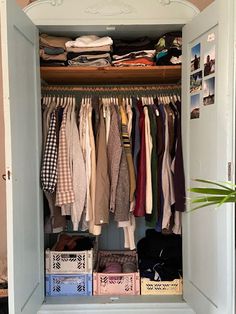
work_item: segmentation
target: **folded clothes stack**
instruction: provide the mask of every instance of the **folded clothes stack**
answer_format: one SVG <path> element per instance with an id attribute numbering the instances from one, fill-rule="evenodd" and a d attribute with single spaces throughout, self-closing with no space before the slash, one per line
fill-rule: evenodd
<path id="1" fill-rule="evenodd" d="M 137 272 L 137 268 L 136 257 L 134 256 L 125 255 L 121 254 L 114 254 L 111 256 L 105 256 L 101 257 L 100 261 L 99 270 L 104 273 L 128 273 Z"/>
<path id="2" fill-rule="evenodd" d="M 68 54 L 67 57 L 69 66 L 91 66 L 100 67 L 111 66 L 111 56 L 112 46 L 113 42 L 111 38 L 107 36 L 105 37 L 100 37 L 93 35 L 88 35 L 86 36 L 81 36 L 77 38 L 73 41 L 68 41 L 66 44 L 66 49 Z"/>
<path id="3" fill-rule="evenodd" d="M 161 37 L 159 39 L 156 45 L 155 44 L 156 52 L 156 65 L 170 65 L 181 64 L 182 60 L 182 36 L 181 32 L 169 32 L 171 33 L 167 33 Z"/>
<path id="4" fill-rule="evenodd" d="M 79 236 L 71 236 L 67 234 L 61 234 L 54 248 L 55 251 L 78 251 L 91 250 L 93 247 L 95 238 L 93 237 Z"/>
<path id="5" fill-rule="evenodd" d="M 95 35 L 80 36 L 74 40 L 66 37 L 59 37 L 42 34 L 40 37 L 40 62 L 42 66 L 88 66 L 101 67 L 114 66 L 118 67 L 137 66 L 170 65 L 177 64 L 181 64 L 182 50 L 182 41 L 181 32 L 172 32 L 164 35 L 158 39 L 156 45 L 150 38 L 146 37 L 130 40 L 115 39 L 113 44 L 112 38 L 107 36 L 103 37 L 99 37 Z M 111 59 L 111 55 L 113 52 L 112 61 Z"/>
<path id="6" fill-rule="evenodd" d="M 114 51 L 112 65 L 121 67 L 124 66 L 151 66 L 155 64 L 154 61 L 155 51 L 153 48 L 153 44 L 151 40 L 147 37 L 143 37 L 138 39 L 132 40 L 114 40 Z"/>
<path id="7" fill-rule="evenodd" d="M 65 43 L 71 40 L 70 38 L 66 37 L 62 37 L 50 36 L 46 34 L 41 34 L 40 37 L 40 64 L 44 66 L 63 66 L 67 65 L 67 54 L 66 50 Z"/>

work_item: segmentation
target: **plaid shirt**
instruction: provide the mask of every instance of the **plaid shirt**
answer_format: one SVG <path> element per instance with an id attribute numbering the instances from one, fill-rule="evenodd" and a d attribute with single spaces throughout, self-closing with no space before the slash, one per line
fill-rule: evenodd
<path id="1" fill-rule="evenodd" d="M 58 179 L 56 195 L 56 206 L 62 206 L 62 205 L 74 203 L 75 199 L 72 181 L 72 176 L 69 165 L 68 152 L 66 138 L 66 124 L 67 110 L 65 109 L 63 113 L 63 117 L 60 130 L 59 137 L 58 163 L 58 169 L 57 167 L 58 175 Z"/>
<path id="2" fill-rule="evenodd" d="M 51 113 L 51 117 L 48 132 L 45 146 L 45 150 L 43 158 L 42 166 L 41 171 L 41 182 L 43 190 L 52 193 L 55 191 L 57 182 L 57 154 L 58 156 L 57 147 L 56 122 L 56 114 L 55 110 Z"/>

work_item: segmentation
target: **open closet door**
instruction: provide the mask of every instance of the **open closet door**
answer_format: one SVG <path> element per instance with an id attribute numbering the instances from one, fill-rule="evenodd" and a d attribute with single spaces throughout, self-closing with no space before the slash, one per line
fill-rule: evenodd
<path id="1" fill-rule="evenodd" d="M 234 147 L 234 111 L 235 101 L 233 97 L 234 92 L 233 59 L 234 61 L 233 24 L 234 0 L 216 1 L 199 15 L 190 23 L 183 28 L 183 55 L 182 84 L 183 136 L 185 168 L 187 188 L 195 186 L 205 186 L 200 183 L 195 183 L 192 179 L 200 179 L 220 181 L 233 181 Z M 229 204 L 220 208 L 208 207 L 184 214 L 183 232 L 184 262 L 184 298 L 191 307 L 199 314 L 213 313 L 224 314 L 235 313 L 234 306 L 234 204 Z"/>
<path id="2" fill-rule="evenodd" d="M 43 264 L 42 231 L 42 204 L 39 179 L 41 142 L 40 137 L 40 101 L 38 53 L 38 31 L 29 19 L 17 6 L 14 1 L 4 0 L 1 3 L 1 37 L 2 59 L 5 132 L 7 208 L 8 273 L 9 285 L 9 300 L 10 314 L 36 314 L 43 300 Z"/>

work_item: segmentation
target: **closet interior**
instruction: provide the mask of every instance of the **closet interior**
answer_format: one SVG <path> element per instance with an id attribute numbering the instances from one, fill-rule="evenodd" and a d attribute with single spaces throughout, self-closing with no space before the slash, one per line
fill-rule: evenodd
<path id="1" fill-rule="evenodd" d="M 72 253 L 70 243 L 75 239 L 74 246 L 78 248 L 81 244 L 79 237 L 89 236 L 94 246 L 94 265 L 96 272 L 78 287 L 82 292 L 77 295 L 106 295 L 111 296 L 156 294 L 152 291 L 156 283 L 169 281 L 170 290 L 163 294 L 182 294 L 182 269 L 181 214 L 185 209 L 185 192 L 181 138 L 181 62 L 172 65 L 169 57 L 158 65 L 158 54 L 165 58 L 171 49 L 173 53 L 178 52 L 177 59 L 181 54 L 181 41 L 180 32 L 174 32 L 151 38 L 152 50 L 147 50 L 137 41 L 137 48 L 129 47 L 135 44 L 134 34 L 121 40 L 121 34 L 112 35 L 112 40 L 119 43 L 123 50 L 123 56 L 116 55 L 115 44 L 109 66 L 85 66 L 95 54 L 105 56 L 97 51 L 108 48 L 72 46 L 65 54 L 74 56 L 61 63 L 61 59 L 50 55 L 45 56 L 45 51 L 50 52 L 49 41 L 57 41 L 53 34 L 40 37 L 41 74 L 42 90 L 41 94 L 43 139 L 41 177 L 41 183 L 44 195 L 45 250 L 56 246 L 65 249 L 64 256 Z M 50 271 L 46 276 L 46 296 L 63 296 L 60 285 L 60 274 L 56 270 L 57 276 Z M 63 158 L 62 135 L 63 125 L 66 133 L 67 151 Z M 55 252 L 45 251 L 51 265 L 57 262 Z M 93 36 L 77 34 L 77 38 L 84 40 Z M 140 276 L 144 277 L 142 283 L 146 288 L 140 291 Z M 110 285 L 103 289 L 104 280 L 108 280 Z M 116 59 L 126 63 L 116 66 Z M 123 273 L 120 278 L 109 273 Z M 108 39 L 108 33 L 105 37 L 97 37 L 96 40 Z M 69 270 L 64 269 L 64 275 L 68 276 Z M 109 274 L 107 278 L 102 277 L 102 273 Z M 152 279 L 152 288 L 147 278 Z M 97 259 L 103 266 L 97 266 Z M 63 295 L 71 295 L 67 290 Z M 125 273 L 132 273 L 131 278 Z M 113 283 L 119 281 L 119 286 Z M 69 177 L 65 178 L 65 171 Z M 116 255 L 119 261 L 115 260 Z"/>
<path id="2" fill-rule="evenodd" d="M 229 40 L 233 33 L 233 1 L 216 1 L 202 13 L 187 1 L 151 0 L 147 2 L 131 0 L 89 0 L 85 1 L 69 0 L 37 0 L 21 11 L 10 1 L 2 1 L 1 20 L 3 67 L 3 83 L 6 165 L 9 296 L 10 312 L 47 314 L 52 313 L 118 312 L 142 313 L 187 313 L 226 312 L 234 307 L 232 296 L 234 284 L 233 268 L 234 260 L 232 235 L 233 231 L 233 208 L 227 205 L 217 212 L 211 208 L 183 214 L 183 236 L 177 235 L 180 239 L 178 253 L 183 248 L 183 293 L 177 296 L 139 295 L 141 286 L 135 283 L 142 281 L 141 267 L 134 267 L 133 252 L 142 250 L 139 261 L 144 259 L 142 252 L 155 253 L 154 245 L 163 243 L 161 239 L 170 235 L 149 231 L 146 225 L 146 217 L 136 217 L 135 242 L 136 250 L 125 249 L 124 227 L 118 228 L 117 221 L 105 225 L 100 236 L 90 236 L 95 251 L 98 247 L 96 261 L 100 258 L 102 270 L 95 265 L 91 273 L 91 249 L 82 257 L 81 251 L 69 255 L 69 259 L 79 256 L 82 262 L 80 268 L 85 272 L 75 276 L 81 281 L 85 273 L 84 285 L 89 284 L 90 292 L 98 295 L 50 297 L 44 289 L 50 283 L 49 274 L 58 284 L 53 291 L 60 292 L 61 277 L 71 279 L 65 282 L 67 288 L 74 274 L 68 273 L 68 250 L 59 255 L 64 258 L 63 273 L 56 273 L 50 270 L 62 264 L 50 258 L 54 255 L 53 247 L 56 243 L 62 246 L 64 242 L 57 241 L 59 233 L 45 230 L 45 222 L 50 222 L 50 210 L 46 198 L 44 207 L 41 179 L 46 133 L 44 127 L 45 108 L 52 110 L 52 125 L 62 124 L 64 111 L 70 109 L 70 120 L 77 112 L 71 110 L 73 106 L 84 111 L 89 109 L 110 108 L 100 112 L 102 121 L 112 107 L 121 121 L 123 116 L 129 118 L 130 107 L 136 114 L 135 105 L 141 108 L 141 113 L 157 122 L 163 112 L 171 109 L 172 119 L 176 104 L 182 102 L 183 149 L 187 191 L 192 185 L 191 178 L 205 178 L 225 182 L 232 171 L 231 163 L 234 159 L 233 136 L 234 132 L 233 69 L 231 65 L 233 58 L 233 41 Z M 39 66 L 39 33 L 74 38 L 86 35 L 109 36 L 113 39 L 132 39 L 148 36 L 155 41 L 164 34 L 173 31 L 180 31 L 183 26 L 183 51 L 181 100 L 179 96 L 181 65 L 164 65 L 117 67 L 113 66 L 89 68 L 80 66 Z M 110 289 L 111 295 L 99 295 L 98 288 L 107 287 L 107 277 L 111 284 L 127 277 L 127 283 L 134 283 L 136 295 L 122 295 Z M 215 77 L 215 104 L 203 104 L 205 82 Z M 204 62 L 211 47 L 215 47 L 215 73 L 204 76 Z M 200 107 L 200 118 L 191 119 L 192 100 L 195 93 L 199 95 Z M 81 233 L 74 234 L 72 220 L 66 216 L 66 230 L 59 237 L 66 235 L 66 242 L 72 235 L 83 239 Z M 198 72 L 202 74 L 201 91 L 191 93 L 191 81 Z M 192 51 L 200 45 L 200 68 L 192 71 Z M 124 151 L 133 154 L 133 144 L 127 131 L 119 138 L 128 146 Z M 153 273 L 154 287 L 147 283 L 149 291 L 162 284 L 157 275 L 164 276 L 157 267 Z M 115 250 L 128 252 L 129 257 L 114 253 L 119 260 L 104 256 L 104 251 Z M 56 147 L 61 128 L 55 128 L 51 142 Z M 94 58 L 80 58 L 76 60 L 69 59 L 71 63 L 88 61 L 95 62 Z M 77 246 L 77 239 L 72 238 L 68 249 Z M 110 163 L 102 163 L 96 170 L 102 171 Z M 104 63 L 110 60 L 105 51 L 103 59 L 98 62 Z M 50 164 L 50 172 L 55 168 L 55 155 Z M 159 115 L 149 114 L 149 108 L 158 110 Z M 125 170 L 126 180 L 130 183 L 129 172 Z M 91 288 L 91 282 L 103 283 Z M 92 129 L 95 136 L 94 120 L 92 118 Z M 111 269 L 123 272 L 110 274 Z M 103 194 L 99 193 L 99 197 L 104 201 Z M 81 121 L 76 114 L 76 123 Z M 46 215 L 43 222 L 43 207 Z M 124 269 L 133 271 L 125 274 Z M 40 91 L 40 70 L 42 86 Z M 163 257 L 163 250 L 157 255 Z M 81 284 L 79 290 L 84 291 Z M 130 292 L 129 286 L 124 287 Z M 122 123 L 117 124 L 122 129 Z M 103 135 L 103 141 L 108 139 Z"/>

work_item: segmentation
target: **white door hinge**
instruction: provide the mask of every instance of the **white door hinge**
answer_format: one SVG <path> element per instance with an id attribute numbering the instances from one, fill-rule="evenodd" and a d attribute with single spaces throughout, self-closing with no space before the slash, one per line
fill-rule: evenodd
<path id="1" fill-rule="evenodd" d="M 232 166 L 231 162 L 228 162 L 228 181 L 231 181 L 232 179 Z"/>

